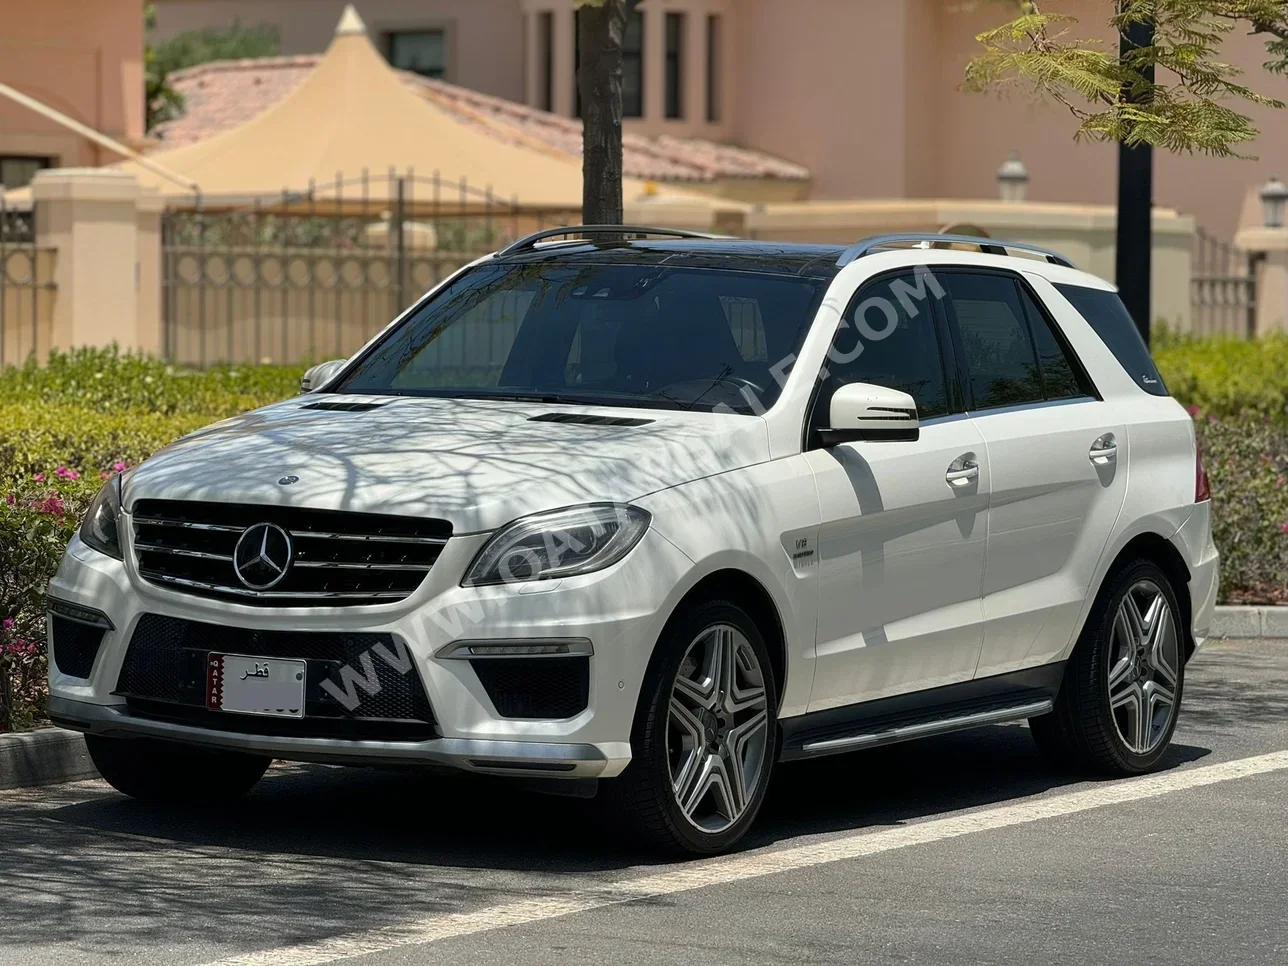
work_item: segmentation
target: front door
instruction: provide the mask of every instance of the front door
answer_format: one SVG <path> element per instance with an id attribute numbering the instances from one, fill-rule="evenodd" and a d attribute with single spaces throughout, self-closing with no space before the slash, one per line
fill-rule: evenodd
<path id="1" fill-rule="evenodd" d="M 870 282 L 855 298 L 837 335 L 811 418 L 811 427 L 825 426 L 831 395 L 840 384 L 864 382 L 900 389 L 914 396 L 923 425 L 916 442 L 862 442 L 810 448 L 806 455 L 815 477 L 821 509 L 819 543 L 820 589 L 815 680 L 808 710 L 817 711 L 968 680 L 973 676 L 983 638 L 982 586 L 990 473 L 980 429 L 962 412 L 954 365 L 945 356 L 944 319 L 932 300 L 905 297 L 917 288 L 911 276 L 894 276 Z M 854 315 L 863 305 L 870 309 L 867 331 L 882 337 L 864 341 Z"/>

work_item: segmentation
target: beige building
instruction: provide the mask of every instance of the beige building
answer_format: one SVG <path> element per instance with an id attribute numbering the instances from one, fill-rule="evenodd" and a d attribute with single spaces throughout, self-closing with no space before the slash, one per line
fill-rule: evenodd
<path id="1" fill-rule="evenodd" d="M 143 29 L 139 0 L 44 0 L 40 3 L 0 0 L 0 82 L 116 139 L 136 146 L 141 143 L 144 131 L 143 74 Z M 82 137 L 5 98 L 0 98 L 0 184 L 25 185 L 41 168 L 105 164 L 117 157 Z"/>
<path id="2" fill-rule="evenodd" d="M 958 88 L 977 33 L 1006 14 L 998 4 L 965 5 L 954 0 L 641 0 L 628 31 L 626 61 L 627 129 L 641 134 L 692 136 L 726 141 L 803 165 L 813 174 L 812 198 L 995 198 L 997 168 L 1012 150 L 1018 151 L 1031 172 L 1030 197 L 1041 201 L 1113 203 L 1117 154 L 1112 146 L 1073 142 L 1074 121 L 1059 107 L 961 93 Z M 362 0 L 357 6 L 379 47 L 399 66 L 569 117 L 576 116 L 574 0 Z M 1189 212 L 1206 231 L 1226 239 L 1233 237 L 1247 190 L 1288 169 L 1288 117 L 1280 111 L 1251 107 L 1263 136 L 1247 150 L 1257 161 L 1158 155 L 1157 203 Z M 200 26 L 266 22 L 278 25 L 285 55 L 324 50 L 344 0 L 158 0 L 158 28 L 164 35 Z M 1228 57 L 1248 70 L 1251 86 L 1288 100 L 1288 81 L 1262 71 L 1263 41 L 1237 33 L 1230 38 Z M 1082 29 L 1104 29 L 1110 0 L 1063 0 L 1060 7 L 1082 17 Z"/>

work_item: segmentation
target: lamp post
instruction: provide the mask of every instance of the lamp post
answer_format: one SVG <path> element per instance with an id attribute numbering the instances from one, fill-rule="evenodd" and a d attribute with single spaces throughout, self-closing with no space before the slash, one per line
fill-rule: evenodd
<path id="1" fill-rule="evenodd" d="M 997 169 L 996 177 L 1002 202 L 1022 202 L 1026 200 L 1028 184 L 1030 179 L 1028 169 L 1016 151 L 1012 151 L 1008 159 Z"/>
<path id="2" fill-rule="evenodd" d="M 1273 176 L 1260 190 L 1259 195 L 1262 205 L 1264 226 L 1268 228 L 1280 228 L 1284 227 L 1285 206 L 1288 201 L 1288 187 L 1277 176 Z"/>

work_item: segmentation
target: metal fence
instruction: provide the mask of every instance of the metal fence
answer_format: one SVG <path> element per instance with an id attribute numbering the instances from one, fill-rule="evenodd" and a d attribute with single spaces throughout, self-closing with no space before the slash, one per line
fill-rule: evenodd
<path id="1" fill-rule="evenodd" d="M 1197 336 L 1221 335 L 1251 338 L 1256 335 L 1256 280 L 1258 255 L 1238 248 L 1212 236 L 1199 229 L 1196 233 L 1193 252 L 1191 289 L 1192 311 L 1192 333 Z"/>
<path id="2" fill-rule="evenodd" d="M 0 366 L 24 363 L 32 354 L 41 359 L 47 356 L 52 340 L 52 325 L 55 293 L 54 270 L 56 254 L 53 250 L 40 248 L 34 244 L 34 214 L 31 208 L 18 209 L 7 206 L 0 191 Z"/>
<path id="3" fill-rule="evenodd" d="M 203 204 L 163 215 L 163 351 L 168 358 L 185 364 L 206 365 L 224 362 L 297 363 L 350 355 L 423 293 L 464 264 L 530 232 L 576 220 L 577 211 L 535 208 L 503 201 L 464 182 L 390 173 L 379 178 L 345 179 L 241 207 L 214 209 Z"/>

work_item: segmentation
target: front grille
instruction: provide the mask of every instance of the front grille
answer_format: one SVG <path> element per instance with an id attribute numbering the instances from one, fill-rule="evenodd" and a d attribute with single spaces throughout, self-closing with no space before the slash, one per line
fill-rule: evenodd
<path id="1" fill-rule="evenodd" d="M 59 672 L 77 678 L 87 679 L 90 675 L 96 655 L 105 633 L 105 627 L 94 626 L 51 614 L 49 618 L 51 622 L 54 664 Z"/>
<path id="2" fill-rule="evenodd" d="M 433 733 L 434 718 L 415 664 L 403 671 L 395 665 L 411 658 L 406 646 L 389 634 L 375 633 L 271 631 L 230 627 L 150 614 L 142 615 L 131 637 L 114 693 L 129 698 L 168 706 L 168 714 L 185 716 L 194 708 L 212 727 L 261 733 L 300 734 L 316 726 L 330 733 L 353 729 L 352 722 L 380 722 L 397 730 L 406 724 L 415 735 L 427 736 Z M 206 709 L 206 672 L 211 652 L 306 660 L 304 720 L 245 716 Z M 330 679 L 352 707 L 321 687 Z"/>
<path id="3" fill-rule="evenodd" d="M 196 595 L 262 606 L 349 606 L 388 603 L 405 599 L 420 586 L 451 534 L 451 523 L 439 520 L 287 507 L 155 500 L 143 500 L 133 507 L 134 549 L 140 575 L 148 581 Z M 289 533 L 293 550 L 284 576 L 273 586 L 257 590 L 242 583 L 234 568 L 234 552 L 245 530 L 261 523 L 273 524 Z"/>
<path id="4" fill-rule="evenodd" d="M 471 665 L 496 709 L 502 717 L 556 719 L 573 717 L 586 709 L 589 699 L 589 656 L 550 658 L 489 658 L 471 660 Z"/>

